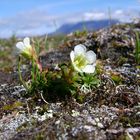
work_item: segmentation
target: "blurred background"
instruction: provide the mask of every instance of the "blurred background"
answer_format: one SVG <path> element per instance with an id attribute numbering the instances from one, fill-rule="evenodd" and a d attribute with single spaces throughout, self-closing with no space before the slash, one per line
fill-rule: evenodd
<path id="1" fill-rule="evenodd" d="M 70 44 L 69 40 L 76 37 L 83 37 L 87 35 L 91 31 L 95 31 L 102 28 L 109 27 L 114 24 L 126 23 L 133 22 L 139 19 L 140 15 L 140 0 L 1 0 L 0 3 L 0 70 L 8 71 L 14 68 L 12 67 L 17 64 L 17 51 L 15 46 L 17 42 L 27 36 L 31 38 L 32 45 L 37 46 L 40 50 L 40 55 L 44 56 L 51 51 L 68 46 Z"/>
<path id="2" fill-rule="evenodd" d="M 111 24 L 135 21 L 135 19 L 139 18 L 140 12 L 140 1 L 138 0 L 81 0 L 37 0 L 5 0 L 0 2 L 0 38 L 8 38 L 15 34 L 16 37 L 33 36 L 49 34 L 51 35 L 58 34 L 65 34 L 70 33 L 76 30 L 82 30 L 84 27 L 88 30 L 96 30 L 108 26 Z"/>

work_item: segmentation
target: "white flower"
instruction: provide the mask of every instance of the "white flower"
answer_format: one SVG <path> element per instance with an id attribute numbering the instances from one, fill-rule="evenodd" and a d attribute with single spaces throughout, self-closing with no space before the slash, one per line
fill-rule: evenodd
<path id="1" fill-rule="evenodd" d="M 30 40 L 27 36 L 26 38 L 24 38 L 23 42 L 18 42 L 16 45 L 17 48 L 23 56 L 28 57 L 33 57 L 34 53 L 32 46 L 30 44 Z"/>
<path id="2" fill-rule="evenodd" d="M 75 70 L 79 72 L 92 73 L 94 73 L 95 69 L 96 61 L 96 55 L 93 51 L 89 50 L 91 51 L 87 51 L 85 46 L 81 44 L 80 44 L 76 46 L 75 45 L 74 51 L 71 51 L 70 56 L 71 60 Z"/>

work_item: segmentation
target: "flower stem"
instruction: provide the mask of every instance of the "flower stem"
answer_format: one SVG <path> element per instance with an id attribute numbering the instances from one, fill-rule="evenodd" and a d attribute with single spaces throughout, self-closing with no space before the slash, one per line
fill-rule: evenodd
<path id="1" fill-rule="evenodd" d="M 20 71 L 21 62 L 20 55 L 19 57 L 18 68 L 18 72 L 19 78 L 25 89 L 28 91 L 29 89 L 22 77 L 21 70 Z"/>
<path id="2" fill-rule="evenodd" d="M 32 77 L 32 82 L 34 83 L 40 80 L 40 76 L 41 70 L 40 71 L 41 66 L 41 64 L 39 68 L 39 64 L 37 60 L 37 62 L 33 60 L 32 61 L 32 69 L 31 73 Z"/>

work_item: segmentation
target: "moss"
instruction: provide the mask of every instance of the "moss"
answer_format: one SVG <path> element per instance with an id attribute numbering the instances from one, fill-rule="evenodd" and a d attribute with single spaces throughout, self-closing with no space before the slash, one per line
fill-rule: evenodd
<path id="1" fill-rule="evenodd" d="M 124 134 L 120 136 L 119 135 L 118 140 L 131 140 L 131 138 L 127 135 L 129 134 Z"/>
<path id="2" fill-rule="evenodd" d="M 118 85 L 122 83 L 122 79 L 120 75 L 111 75 L 111 79 Z"/>
<path id="3" fill-rule="evenodd" d="M 87 32 L 88 33 L 86 28 L 84 28 L 83 31 L 78 31 L 78 30 L 74 32 L 74 36 L 78 38 L 85 36 L 87 36 Z"/>
<path id="4" fill-rule="evenodd" d="M 128 58 L 121 56 L 120 55 L 118 62 L 117 61 L 118 65 L 122 65 L 128 61 Z"/>
<path id="5" fill-rule="evenodd" d="M 44 138 L 43 134 L 40 133 L 36 135 L 35 140 L 44 140 Z"/>
<path id="6" fill-rule="evenodd" d="M 135 67 L 138 69 L 140 69 L 140 65 L 139 65 Z"/>
<path id="7" fill-rule="evenodd" d="M 24 105 L 22 104 L 24 103 L 22 103 L 18 101 L 17 101 L 12 104 L 3 106 L 3 110 L 8 111 L 8 110 L 12 110 L 16 108 L 18 108 Z"/>
<path id="8" fill-rule="evenodd" d="M 24 123 L 15 130 L 18 132 L 20 132 L 26 130 L 28 127 L 29 129 L 29 124 L 30 123 L 26 122 Z"/>

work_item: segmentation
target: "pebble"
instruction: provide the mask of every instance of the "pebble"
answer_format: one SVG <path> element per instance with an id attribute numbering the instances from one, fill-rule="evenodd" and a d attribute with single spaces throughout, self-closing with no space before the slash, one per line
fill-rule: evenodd
<path id="1" fill-rule="evenodd" d="M 99 118 L 95 118 L 95 120 L 98 124 L 99 120 L 100 122 Z"/>
<path id="2" fill-rule="evenodd" d="M 53 116 L 53 110 L 48 110 L 47 114 L 46 114 L 48 118 L 52 118 Z"/>
<path id="3" fill-rule="evenodd" d="M 78 111 L 72 110 L 72 116 L 75 117 L 79 115 L 80 113 Z"/>
<path id="4" fill-rule="evenodd" d="M 96 123 L 94 119 L 93 121 L 92 119 L 91 124 L 96 125 Z"/>
<path id="5" fill-rule="evenodd" d="M 98 122 L 97 125 L 99 128 L 103 128 L 104 127 L 102 123 Z"/>
<path id="6" fill-rule="evenodd" d="M 91 131 L 95 130 L 93 126 L 86 125 L 82 128 L 86 129 L 87 132 L 93 132 Z"/>
<path id="7" fill-rule="evenodd" d="M 60 120 L 58 120 L 54 123 L 57 125 L 60 124 Z"/>

